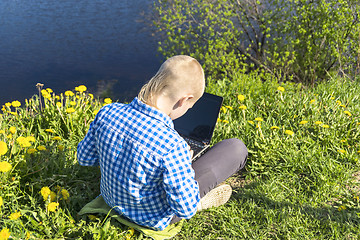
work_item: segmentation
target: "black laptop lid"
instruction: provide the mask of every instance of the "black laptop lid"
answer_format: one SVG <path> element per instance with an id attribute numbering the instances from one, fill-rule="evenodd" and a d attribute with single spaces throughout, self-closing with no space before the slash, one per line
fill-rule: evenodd
<path id="1" fill-rule="evenodd" d="M 174 125 L 175 129 L 180 133 L 178 134 L 209 144 L 216 124 L 221 106 L 223 101 L 223 97 L 207 93 L 204 93 L 202 97 L 196 102 L 192 108 L 188 110 L 186 114 L 179 118 L 174 121 Z"/>

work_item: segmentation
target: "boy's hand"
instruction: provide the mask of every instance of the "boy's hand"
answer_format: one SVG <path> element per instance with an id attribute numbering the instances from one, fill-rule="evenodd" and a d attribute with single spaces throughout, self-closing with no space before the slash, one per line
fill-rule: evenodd
<path id="1" fill-rule="evenodd" d="M 192 159 L 193 157 L 194 151 L 190 149 L 191 157 Z"/>

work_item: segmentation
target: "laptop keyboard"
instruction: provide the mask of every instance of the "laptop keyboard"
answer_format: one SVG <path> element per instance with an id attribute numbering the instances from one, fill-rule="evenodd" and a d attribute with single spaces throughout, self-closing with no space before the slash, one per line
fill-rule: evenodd
<path id="1" fill-rule="evenodd" d="M 184 137 L 186 138 L 184 138 L 191 148 L 192 151 L 193 149 L 193 156 L 195 156 L 205 148 L 207 146 L 204 144 L 189 138 Z"/>

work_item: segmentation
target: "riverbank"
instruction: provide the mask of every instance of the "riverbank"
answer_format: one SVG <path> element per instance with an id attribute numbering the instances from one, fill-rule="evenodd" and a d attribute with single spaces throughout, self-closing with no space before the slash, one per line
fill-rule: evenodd
<path id="1" fill-rule="evenodd" d="M 356 239 L 359 235 L 359 199 L 358 178 L 360 151 L 359 139 L 360 125 L 359 83 L 337 78 L 309 89 L 294 83 L 278 84 L 277 80 L 267 76 L 265 83 L 255 74 L 236 74 L 234 80 L 208 81 L 207 92 L 224 96 L 224 103 L 215 132 L 213 143 L 229 138 L 236 137 L 244 141 L 249 150 L 249 158 L 245 170 L 230 179 L 234 192 L 230 200 L 226 205 L 204 211 L 187 221 L 177 239 Z M 111 98 L 101 103 L 83 86 L 79 86 L 74 90 L 56 94 L 45 87 L 40 97 L 35 96 L 22 106 L 15 102 L 7 103 L 0 118 L 0 197 L 0 230 L 7 230 L 14 239 L 136 239 L 139 234 L 123 226 L 119 228 L 103 217 L 91 215 L 83 217 L 76 215 L 80 209 L 99 194 L 99 172 L 97 168 L 80 167 L 76 161 L 76 146 L 84 136 L 97 111 L 105 104 L 111 103 Z"/>

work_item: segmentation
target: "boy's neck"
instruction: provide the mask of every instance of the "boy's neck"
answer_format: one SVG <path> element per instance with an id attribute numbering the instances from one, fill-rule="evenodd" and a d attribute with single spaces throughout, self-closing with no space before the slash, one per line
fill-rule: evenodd
<path id="1" fill-rule="evenodd" d="M 156 100 L 155 101 L 155 105 L 157 105 L 152 107 L 154 107 L 167 115 L 170 115 L 171 111 L 173 108 L 175 104 L 169 99 L 165 96 L 158 96 Z"/>

